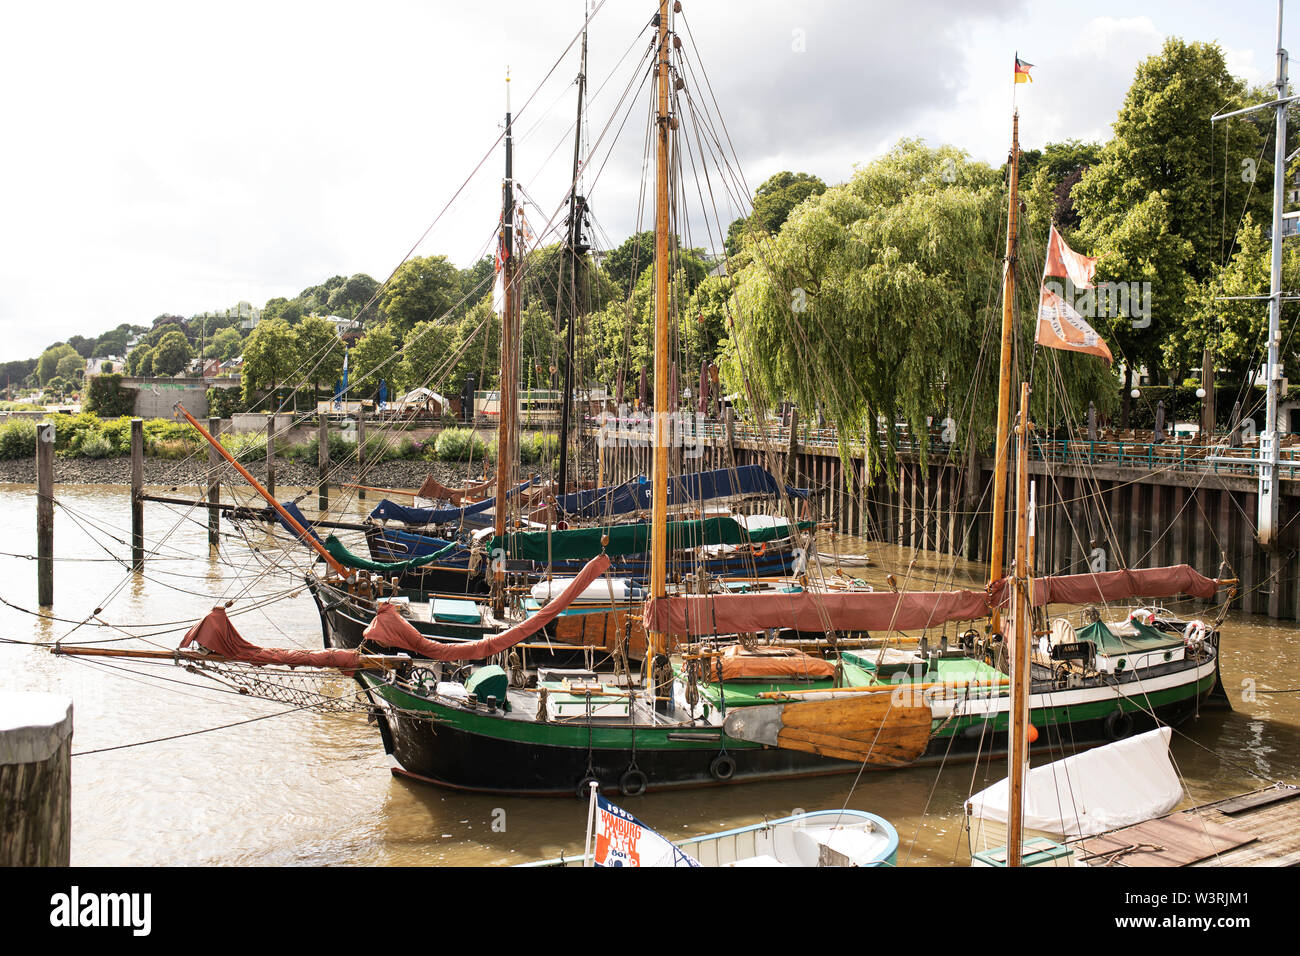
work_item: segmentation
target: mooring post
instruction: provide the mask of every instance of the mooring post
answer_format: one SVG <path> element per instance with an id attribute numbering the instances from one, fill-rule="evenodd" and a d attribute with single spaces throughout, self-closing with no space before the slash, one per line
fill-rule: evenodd
<path id="1" fill-rule="evenodd" d="M 0 691 L 0 867 L 68 866 L 70 861 L 70 751 L 73 726 L 73 704 L 70 698 L 56 694 Z"/>
<path id="2" fill-rule="evenodd" d="M 273 411 L 268 418 L 266 430 L 266 487 L 269 494 L 275 496 L 275 472 L 276 468 L 275 453 L 275 445 L 276 417 Z"/>
<path id="3" fill-rule="evenodd" d="M 144 534 L 143 529 L 144 507 L 143 495 L 144 453 L 143 420 L 139 418 L 133 418 L 131 422 L 131 504 L 132 546 L 132 569 L 138 571 L 143 569 L 144 559 Z"/>
<path id="4" fill-rule="evenodd" d="M 319 474 L 318 497 L 318 508 L 322 513 L 328 509 L 329 499 L 328 475 L 330 464 L 330 460 L 328 440 L 328 415 L 322 412 L 318 416 L 318 458 Z"/>
<path id="5" fill-rule="evenodd" d="M 366 490 L 363 484 L 365 480 L 365 424 L 364 407 L 358 411 L 356 432 L 357 442 L 357 472 L 358 496 L 360 500 L 366 500 Z"/>
<path id="6" fill-rule="evenodd" d="M 55 428 L 54 423 L 46 421 L 38 424 L 36 456 L 38 504 L 37 519 L 38 602 L 41 607 L 53 605 L 53 471 Z"/>
<path id="7" fill-rule="evenodd" d="M 219 468 L 222 458 L 214 445 L 208 445 L 208 541 L 210 547 L 219 547 L 220 496 L 219 483 Z M 221 419 L 216 417 L 208 417 L 208 431 L 218 441 Z"/>
<path id="8" fill-rule="evenodd" d="M 789 439 L 785 465 L 785 481 L 793 484 L 796 474 L 796 457 L 799 449 L 798 426 L 798 411 L 797 406 L 791 404 L 789 410 Z"/>

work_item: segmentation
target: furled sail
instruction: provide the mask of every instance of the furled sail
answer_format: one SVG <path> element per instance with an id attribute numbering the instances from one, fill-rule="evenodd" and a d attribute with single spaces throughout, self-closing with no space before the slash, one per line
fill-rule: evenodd
<path id="1" fill-rule="evenodd" d="M 755 632 L 772 628 L 791 628 L 803 631 L 916 630 L 985 617 L 995 607 L 1007 607 L 1010 585 L 1005 577 L 984 590 L 888 592 L 810 592 L 676 596 L 646 601 L 644 623 L 648 630 L 696 636 Z M 1170 597 L 1182 594 L 1211 599 L 1219 587 L 1218 580 L 1205 577 L 1186 565 L 1146 569 L 1035 578 L 1032 592 L 1034 605 L 1101 603 L 1138 597 Z"/>

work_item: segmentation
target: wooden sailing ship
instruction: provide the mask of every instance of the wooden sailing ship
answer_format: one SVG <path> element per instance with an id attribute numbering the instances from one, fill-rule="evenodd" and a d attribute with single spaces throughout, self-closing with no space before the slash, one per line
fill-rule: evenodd
<path id="1" fill-rule="evenodd" d="M 994 559 L 986 589 L 920 592 L 834 592 L 797 581 L 759 593 L 729 593 L 697 575 L 694 588 L 669 589 L 668 571 L 676 524 L 694 525 L 690 546 L 707 544 L 704 523 L 669 521 L 669 270 L 672 49 L 672 5 L 662 0 L 654 23 L 656 72 L 654 467 L 650 480 L 650 522 L 623 534 L 649 536 L 650 566 L 642 613 L 645 647 L 639 680 L 631 672 L 627 612 L 611 649 L 607 625 L 599 637 L 610 667 L 526 664 L 521 654 L 591 586 L 611 581 L 609 549 L 619 529 L 594 529 L 602 548 L 557 595 L 520 623 L 505 618 L 510 585 L 508 560 L 490 565 L 489 618 L 464 622 L 479 633 L 452 634 L 449 626 L 421 633 L 390 601 L 379 600 L 361 632 L 360 648 L 314 652 L 302 664 L 342 668 L 356 677 L 401 775 L 456 788 L 500 793 L 585 795 L 591 782 L 630 795 L 669 788 L 891 768 L 1012 751 L 1013 765 L 1022 767 L 1032 724 L 1038 731 L 1037 748 L 1097 742 L 1193 716 L 1218 684 L 1218 635 L 1211 629 L 1185 636 L 1172 621 L 1141 624 L 1125 635 L 1099 631 L 1034 657 L 1031 608 L 1189 594 L 1211 599 L 1222 584 L 1184 567 L 1036 578 L 1019 541 L 1012 575 L 1004 576 L 1003 547 L 1010 444 L 1010 346 L 1014 328 L 1018 144 L 1013 133 L 998 432 Z M 277 654 L 246 644 L 218 621 L 187 636 L 224 660 L 277 662 Z M 987 633 L 969 629 L 958 644 L 892 649 L 869 635 L 923 631 L 948 623 L 986 621 Z M 503 423 L 499 447 L 494 538 L 508 548 L 527 538 L 506 526 L 513 431 Z M 502 348 L 503 393 L 515 376 L 510 303 L 514 277 L 507 215 L 504 219 L 506 306 Z M 338 580 L 353 581 L 359 576 L 268 495 L 295 535 L 317 551 Z M 1026 515 L 1027 385 L 1021 391 L 1019 515 Z M 1008 645 L 1013 652 L 1008 675 L 989 652 Z M 854 650 L 840 639 L 855 636 L 875 646 Z M 1014 626 L 1006 641 L 1002 622 L 1009 613 Z M 323 616 L 331 593 L 317 590 Z"/>

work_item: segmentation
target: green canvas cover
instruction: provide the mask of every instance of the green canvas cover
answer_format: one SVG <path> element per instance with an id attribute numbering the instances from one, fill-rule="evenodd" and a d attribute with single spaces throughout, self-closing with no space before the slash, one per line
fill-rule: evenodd
<path id="1" fill-rule="evenodd" d="M 538 561 L 559 560 L 588 560 L 602 553 L 613 556 L 647 553 L 650 549 L 651 524 L 640 523 L 549 532 L 523 532 L 506 534 L 506 558 Z M 707 545 L 760 543 L 788 537 L 788 525 L 782 524 L 747 532 L 734 518 L 716 517 L 702 520 L 667 522 L 668 548 L 673 551 Z M 494 537 L 488 545 L 490 554 L 502 546 L 500 538 Z M 798 530 L 812 529 L 813 522 L 799 522 Z M 609 535 L 609 543 L 602 548 L 602 538 Z"/>
<path id="2" fill-rule="evenodd" d="M 1100 620 L 1075 630 L 1078 641 L 1091 641 L 1095 646 L 1098 653 L 1109 655 L 1140 652 L 1147 652 L 1182 645 L 1181 635 L 1165 633 L 1135 621 L 1131 622 L 1137 633 L 1131 636 L 1116 635 Z"/>
<path id="3" fill-rule="evenodd" d="M 459 546 L 458 542 L 453 542 L 444 548 L 432 554 L 398 562 L 378 562 L 360 557 L 352 553 L 334 535 L 330 535 L 324 542 L 326 549 L 335 560 L 346 567 L 382 573 L 400 573 L 407 570 L 424 566 L 431 563 Z"/>

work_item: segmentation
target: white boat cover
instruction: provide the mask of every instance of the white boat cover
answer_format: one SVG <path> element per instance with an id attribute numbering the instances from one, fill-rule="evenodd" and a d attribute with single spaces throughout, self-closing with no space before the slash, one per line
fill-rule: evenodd
<path id="1" fill-rule="evenodd" d="M 1141 822 L 1171 811 L 1183 799 L 1183 789 L 1168 752 L 1171 728 L 1163 727 L 1029 770 L 1025 791 L 1024 827 L 1066 837 L 1087 836 Z M 1006 778 L 972 797 L 966 806 L 970 816 L 1006 825 L 1008 813 L 1008 782 Z"/>

